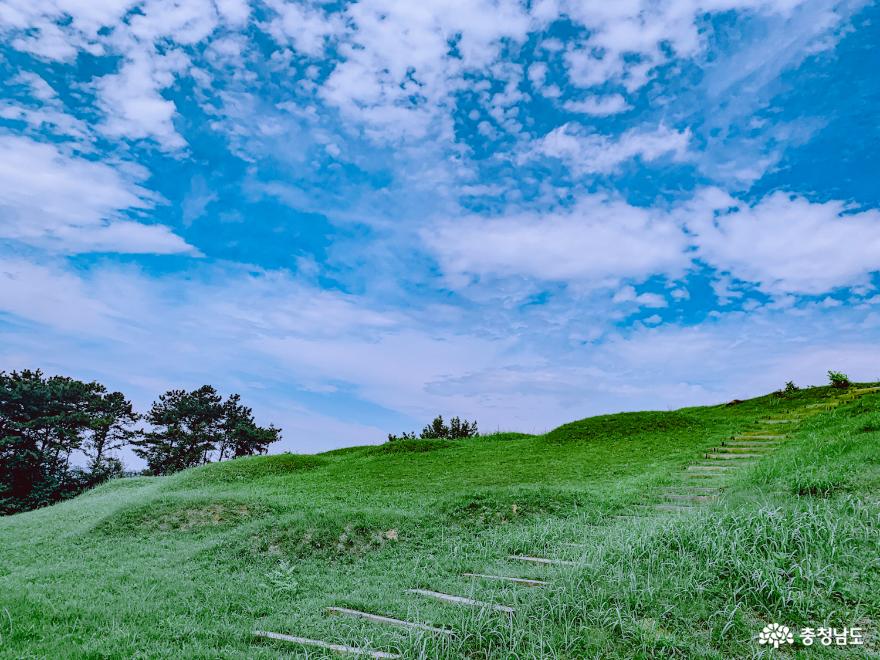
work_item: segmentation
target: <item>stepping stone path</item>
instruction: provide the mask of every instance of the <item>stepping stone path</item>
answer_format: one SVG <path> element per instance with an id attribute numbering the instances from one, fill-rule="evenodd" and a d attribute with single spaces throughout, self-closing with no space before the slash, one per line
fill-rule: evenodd
<path id="1" fill-rule="evenodd" d="M 511 555 L 508 559 L 529 562 L 548 565 L 566 565 L 571 566 L 576 565 L 577 562 L 572 561 L 539 557 L 534 557 L 518 555 Z"/>
<path id="2" fill-rule="evenodd" d="M 316 640 L 271 632 L 261 631 L 254 631 L 254 636 L 284 641 L 306 646 L 318 647 L 346 654 L 371 657 L 374 658 L 400 658 L 401 656 L 395 654 L 358 648 L 344 645 L 328 643 L 320 640 Z"/>
<path id="3" fill-rule="evenodd" d="M 804 405 L 801 414 L 789 412 L 787 417 L 775 417 L 756 420 L 756 428 L 722 441 L 719 446 L 709 448 L 702 455 L 703 462 L 687 465 L 680 474 L 687 481 L 666 486 L 659 490 L 651 501 L 638 505 L 642 513 L 621 511 L 610 516 L 610 520 L 652 520 L 644 514 L 674 514 L 678 515 L 691 513 L 703 505 L 717 501 L 724 491 L 724 480 L 742 466 L 752 464 L 778 447 L 789 437 L 787 432 L 805 418 L 829 410 L 868 393 L 880 392 L 880 387 L 852 388 L 844 395 L 838 395 L 826 402 Z M 376 658 L 401 658 L 396 654 L 273 632 L 255 630 L 253 636 L 287 642 L 303 646 L 320 648 L 343 654 Z M 424 623 L 414 622 L 342 607 L 331 607 L 326 610 L 330 615 L 350 617 L 374 623 L 450 637 L 456 634 L 454 630 Z M 489 610 L 513 616 L 516 610 L 512 607 L 478 600 L 463 596 L 422 589 L 407 589 L 409 593 L 453 604 Z M 464 572 L 463 576 L 480 580 L 504 582 L 523 587 L 548 587 L 551 582 L 529 578 Z M 549 566 L 572 567 L 579 563 L 571 560 L 521 555 L 509 555 L 508 560 Z M 565 548 L 585 548 L 583 543 L 560 543 Z"/>
<path id="4" fill-rule="evenodd" d="M 453 635 L 454 631 L 448 629 L 436 627 L 420 623 L 414 623 L 390 617 L 372 614 L 351 609 L 338 607 L 329 607 L 328 613 L 362 619 L 377 623 L 382 623 L 394 626 L 424 631 L 438 634 Z"/>
<path id="5" fill-rule="evenodd" d="M 540 580 L 503 576 L 497 576 L 484 574 L 468 573 L 463 573 L 464 576 L 488 580 L 492 580 L 505 581 L 525 586 L 536 587 L 546 586 L 548 582 Z"/>
<path id="6" fill-rule="evenodd" d="M 489 609 L 510 614 L 512 614 L 516 611 L 511 607 L 485 602 L 465 597 L 447 594 L 439 592 L 423 589 L 408 589 L 407 592 L 456 604 L 464 605 L 473 607 Z"/>

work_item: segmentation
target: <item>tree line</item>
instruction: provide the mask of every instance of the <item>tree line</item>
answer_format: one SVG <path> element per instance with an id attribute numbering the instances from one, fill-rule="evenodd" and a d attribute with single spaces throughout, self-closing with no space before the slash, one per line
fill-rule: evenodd
<path id="1" fill-rule="evenodd" d="M 115 453 L 126 446 L 147 463 L 144 474 L 165 475 L 209 462 L 266 453 L 270 444 L 279 441 L 281 430 L 271 425 L 265 428 L 256 425 L 251 408 L 242 404 L 238 393 L 225 399 L 209 384 L 192 391 L 170 390 L 160 396 L 145 415 L 137 413 L 128 399 L 120 392 L 112 392 L 99 382 L 85 382 L 64 376 L 46 376 L 39 370 L 0 372 L 0 514 L 8 514 L 44 506 L 73 496 L 110 478 L 123 475 L 126 469 Z M 148 428 L 142 428 L 139 422 L 147 422 Z"/>
<path id="2" fill-rule="evenodd" d="M 455 439 L 475 437 L 479 435 L 477 421 L 469 422 L 456 416 L 452 417 L 448 426 L 441 415 L 437 415 L 430 424 L 426 425 L 418 436 L 413 432 L 404 432 L 399 436 L 395 434 L 388 434 L 388 441 L 393 442 L 404 440 L 429 439 Z"/>

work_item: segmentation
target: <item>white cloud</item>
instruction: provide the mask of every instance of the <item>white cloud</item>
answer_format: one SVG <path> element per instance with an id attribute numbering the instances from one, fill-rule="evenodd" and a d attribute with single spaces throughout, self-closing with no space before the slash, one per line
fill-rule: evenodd
<path id="1" fill-rule="evenodd" d="M 584 198 L 575 208 L 541 215 L 527 213 L 496 218 L 467 217 L 441 223 L 435 228 L 423 233 L 424 240 L 437 255 L 445 274 L 459 287 L 478 277 L 526 277 L 541 280 L 579 281 L 596 285 L 609 285 L 625 278 L 640 279 L 656 273 L 679 273 L 688 263 L 686 237 L 679 227 L 667 218 L 653 215 L 650 211 L 598 196 Z"/>
<path id="2" fill-rule="evenodd" d="M 188 59 L 177 50 L 163 56 L 151 55 L 137 52 L 123 64 L 119 72 L 99 78 L 97 84 L 100 95 L 100 103 L 106 116 L 100 127 L 107 136 L 134 139 L 153 138 L 165 149 L 176 151 L 187 144 L 174 127 L 173 121 L 176 111 L 174 103 L 162 97 L 160 90 L 172 83 L 174 74 L 186 65 Z"/>
<path id="3" fill-rule="evenodd" d="M 585 114 L 593 116 L 608 116 L 621 113 L 632 108 L 621 94 L 611 94 L 606 96 L 589 97 L 581 101 L 569 101 L 563 104 L 564 109 L 570 112 Z"/>
<path id="4" fill-rule="evenodd" d="M 484 70 L 495 62 L 502 48 L 502 40 L 523 41 L 531 24 L 520 3 L 509 0 L 433 0 L 417 3 L 401 3 L 390 0 L 368 0 L 348 6 L 344 18 L 351 30 L 337 36 L 342 40 L 339 48 L 342 59 L 321 89 L 322 98 L 341 112 L 346 119 L 365 126 L 373 140 L 395 142 L 404 137 L 417 138 L 439 134 L 448 139 L 452 134 L 450 111 L 454 105 L 453 94 L 464 87 L 463 72 Z M 457 56 L 452 56 L 450 44 L 454 41 Z"/>
<path id="5" fill-rule="evenodd" d="M 573 21 L 588 28 L 588 36 L 580 43 L 567 49 L 565 57 L 569 77 L 574 86 L 589 87 L 614 82 L 624 85 L 631 92 L 645 85 L 651 78 L 653 69 L 671 60 L 670 51 L 677 57 L 692 58 L 703 49 L 705 36 L 701 32 L 699 23 L 704 14 L 735 10 L 787 15 L 796 6 L 804 4 L 805 0 L 673 0 L 650 2 L 640 0 L 627 0 L 619 2 L 583 2 L 576 0 L 559 0 L 558 9 Z"/>
<path id="6" fill-rule="evenodd" d="M 22 72 L 17 77 L 16 82 L 20 81 L 25 83 L 30 87 L 32 96 L 38 100 L 45 102 L 51 101 L 57 97 L 57 92 L 40 76 L 34 73 L 28 72 Z"/>
<path id="7" fill-rule="evenodd" d="M 164 226 L 142 224 L 125 219 L 121 214 L 127 210 L 148 210 L 157 202 L 156 196 L 127 178 L 108 164 L 66 154 L 53 144 L 38 143 L 24 137 L 0 136 L 0 233 L 4 238 L 68 253 L 103 251 L 139 253 L 170 253 L 193 252 L 193 248 Z"/>
<path id="8" fill-rule="evenodd" d="M 616 292 L 612 299 L 613 303 L 622 303 L 633 302 L 641 306 L 652 308 L 663 308 L 668 306 L 668 302 L 663 295 L 652 293 L 647 293 L 637 294 L 635 288 L 631 286 L 625 286 Z"/>
<path id="9" fill-rule="evenodd" d="M 631 129 L 615 138 L 589 132 L 577 124 L 567 123 L 555 129 L 542 138 L 532 150 L 525 155 L 526 160 L 537 153 L 564 161 L 574 172 L 582 174 L 592 173 L 607 174 L 615 171 L 624 163 L 636 157 L 648 163 L 667 156 L 674 161 L 684 161 L 688 156 L 688 150 L 691 134 L 689 129 L 678 131 L 661 125 L 654 129 Z"/>
<path id="10" fill-rule="evenodd" d="M 880 211 L 849 212 L 841 201 L 814 203 L 804 198 L 777 192 L 751 206 L 716 192 L 706 194 L 694 209 L 696 217 L 689 223 L 700 258 L 739 279 L 758 284 L 762 290 L 772 293 L 818 294 L 839 287 L 866 283 L 869 273 L 880 270 Z"/>
<path id="11" fill-rule="evenodd" d="M 343 33 L 345 28 L 342 17 L 337 14 L 328 14 L 318 9 L 310 7 L 300 2 L 288 2 L 284 0 L 271 0 L 268 4 L 278 14 L 270 23 L 270 31 L 279 43 L 292 43 L 295 49 L 308 56 L 317 57 L 323 54 L 325 46 L 329 40 Z"/>
<path id="12" fill-rule="evenodd" d="M 247 0 L 215 0 L 217 8 L 220 14 L 227 23 L 236 27 L 242 27 L 247 23 L 251 13 L 251 9 Z"/>

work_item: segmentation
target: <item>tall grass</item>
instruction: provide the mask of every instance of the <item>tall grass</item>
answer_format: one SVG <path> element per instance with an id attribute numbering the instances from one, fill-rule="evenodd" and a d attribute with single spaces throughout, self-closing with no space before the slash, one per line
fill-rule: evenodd
<path id="1" fill-rule="evenodd" d="M 815 627 L 863 626 L 868 637 L 862 649 L 809 648 L 810 656 L 877 654 L 880 570 L 880 396 L 869 395 L 803 421 L 791 440 L 770 455 L 724 479 L 725 496 L 689 515 L 664 514 L 645 507 L 664 484 L 681 483 L 682 467 L 729 435 L 751 428 L 757 417 L 786 415 L 834 394 L 824 387 L 781 396 L 769 396 L 736 405 L 600 417 L 569 424 L 542 436 L 507 434 L 470 440 L 359 449 L 314 456 L 273 456 L 204 467 L 167 478 L 122 479 L 54 507 L 0 520 L 0 654 L 4 657 L 324 657 L 323 652 L 253 638 L 252 630 L 262 629 L 391 651 L 413 658 L 623 658 L 644 657 L 725 658 L 767 655 L 754 638 L 766 622 Z M 325 614 L 327 606 L 344 606 L 455 629 L 450 639 Z M 406 592 L 408 588 L 425 588 L 514 606 L 514 616 L 438 603 Z M 548 587 L 530 588 L 463 577 L 466 572 L 545 578 Z M 576 565 L 539 567 L 508 559 L 514 553 L 570 559 Z"/>

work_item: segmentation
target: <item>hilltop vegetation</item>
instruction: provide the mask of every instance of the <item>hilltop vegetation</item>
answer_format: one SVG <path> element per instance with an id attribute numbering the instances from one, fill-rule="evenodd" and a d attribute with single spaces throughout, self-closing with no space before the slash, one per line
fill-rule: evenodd
<path id="1" fill-rule="evenodd" d="M 171 390 L 160 396 L 145 415 L 138 414 L 122 392 L 110 392 L 99 382 L 85 382 L 65 376 L 45 376 L 39 369 L 7 372 L 0 371 L 0 515 L 33 509 L 72 497 L 109 479 L 123 475 L 126 470 L 115 452 L 125 446 L 131 446 L 135 454 L 146 461 L 148 474 L 164 475 L 213 461 L 266 453 L 269 445 L 279 440 L 281 430 L 270 425 L 267 429 L 257 426 L 250 408 L 243 405 L 237 393 L 224 400 L 211 385 L 206 385 L 192 391 Z M 141 419 L 151 425 L 146 429 L 136 426 Z M 85 466 L 76 465 L 76 459 L 85 459 Z"/>
<path id="2" fill-rule="evenodd" d="M 287 454 L 244 458 L 195 468 L 171 476 L 115 479 L 71 501 L 0 520 L 0 652 L 9 657 L 323 657 L 322 652 L 253 638 L 253 629 L 269 630 L 401 653 L 406 657 L 747 657 L 760 652 L 754 638 L 765 623 L 779 621 L 794 626 L 862 626 L 869 634 L 877 632 L 880 519 L 880 395 L 871 393 L 804 420 L 780 448 L 725 479 L 724 498 L 685 516 L 641 515 L 647 494 L 680 478 L 682 468 L 727 437 L 753 427 L 758 417 L 788 415 L 841 393 L 833 388 L 811 388 L 766 396 L 732 405 L 602 416 L 566 424 L 545 435 L 505 434 L 469 439 L 406 440 L 309 456 Z M 452 628 L 459 634 L 442 638 L 326 615 L 329 606 L 343 606 Z M 405 592 L 411 588 L 432 589 L 515 606 L 514 616 L 441 604 Z M 549 578 L 550 586 L 534 589 L 463 577 L 469 572 Z M 532 567 L 507 560 L 510 554 L 551 555 L 575 561 L 573 567 Z M 877 653 L 876 637 L 854 653 Z M 818 656 L 832 652 L 817 645 L 808 651 Z"/>

